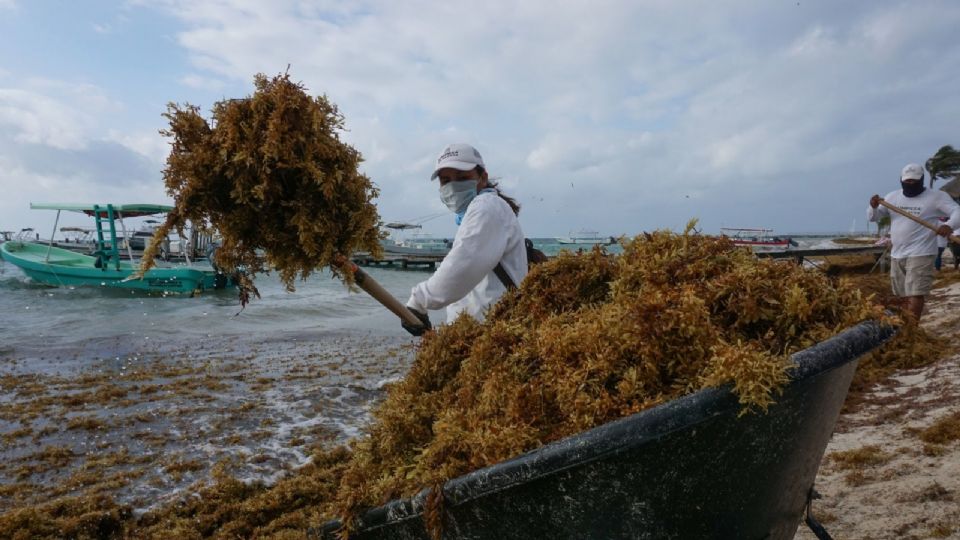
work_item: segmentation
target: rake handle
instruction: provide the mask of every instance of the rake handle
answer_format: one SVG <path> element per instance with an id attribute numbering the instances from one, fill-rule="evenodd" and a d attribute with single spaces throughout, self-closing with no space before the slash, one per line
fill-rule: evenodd
<path id="1" fill-rule="evenodd" d="M 375 279 L 371 277 L 354 263 L 345 258 L 337 261 L 337 265 L 345 270 L 353 273 L 356 285 L 363 290 L 402 320 L 411 325 L 416 326 L 423 326 L 423 322 L 391 294 L 382 287 Z"/>
<path id="2" fill-rule="evenodd" d="M 935 232 L 938 232 L 939 227 L 924 220 L 889 203 L 882 199 L 880 199 L 879 204 L 894 212 L 912 220 L 913 221 Z M 960 237 L 952 234 L 948 236 L 949 240 L 960 245 Z"/>

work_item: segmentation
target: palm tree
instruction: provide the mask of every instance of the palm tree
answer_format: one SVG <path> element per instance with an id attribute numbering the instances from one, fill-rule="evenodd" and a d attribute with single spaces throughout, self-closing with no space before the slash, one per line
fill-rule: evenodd
<path id="1" fill-rule="evenodd" d="M 955 150 L 951 145 L 945 145 L 938 150 L 935 155 L 926 161 L 925 165 L 930 174 L 930 186 L 932 189 L 935 179 L 942 179 L 950 181 L 960 177 L 960 151 Z M 954 197 L 958 194 L 951 193 Z"/>

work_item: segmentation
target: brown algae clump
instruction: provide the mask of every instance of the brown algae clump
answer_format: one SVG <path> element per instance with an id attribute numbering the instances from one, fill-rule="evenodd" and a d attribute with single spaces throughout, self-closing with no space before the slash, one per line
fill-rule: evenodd
<path id="1" fill-rule="evenodd" d="M 359 250 L 380 254 L 379 217 L 372 201 L 379 193 L 368 177 L 357 171 L 362 159 L 359 152 L 339 138 L 344 122 L 336 106 L 322 96 L 311 97 L 285 73 L 269 79 L 262 74 L 255 77 L 255 92 L 249 98 L 224 100 L 214 104 L 211 123 L 201 116 L 197 106 L 170 104 L 165 115 L 171 127 L 161 133 L 173 139 L 164 175 L 167 192 L 175 199 L 175 207 L 153 238 L 162 239 L 173 229 L 182 230 L 189 220 L 194 226 L 211 227 L 223 240 L 214 257 L 218 267 L 232 271 L 244 269 L 243 277 L 276 268 L 285 286 L 292 291 L 295 277 L 305 278 L 314 270 L 337 262 Z M 143 272 L 152 265 L 160 244 L 153 241 L 143 255 Z M 350 283 L 353 275 L 335 263 L 332 271 Z M 245 280 L 243 291 L 255 292 L 249 280 Z"/>

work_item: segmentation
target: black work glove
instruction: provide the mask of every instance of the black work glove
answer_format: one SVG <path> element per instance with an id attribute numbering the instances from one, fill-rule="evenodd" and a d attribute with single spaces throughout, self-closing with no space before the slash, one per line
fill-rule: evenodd
<path id="1" fill-rule="evenodd" d="M 424 333 L 432 328 L 429 318 L 427 313 L 423 313 L 408 307 L 407 309 L 417 317 L 421 321 L 421 325 L 413 325 L 406 322 L 405 320 L 401 319 L 401 326 L 411 334 L 418 337 L 423 335 Z"/>

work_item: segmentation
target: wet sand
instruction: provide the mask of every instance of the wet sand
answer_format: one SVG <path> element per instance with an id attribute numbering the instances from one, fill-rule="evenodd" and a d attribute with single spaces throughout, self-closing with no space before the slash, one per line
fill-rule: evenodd
<path id="1" fill-rule="evenodd" d="M 188 344 L 134 345 L 124 337 L 94 339 L 56 348 L 0 350 L 0 513 L 66 496 L 108 495 L 141 511 L 166 501 L 200 480 L 208 479 L 215 468 L 241 479 L 271 482 L 307 461 L 313 447 L 343 441 L 360 433 L 373 402 L 383 394 L 383 385 L 402 376 L 413 356 L 412 339 L 370 334 L 286 332 L 273 334 L 265 342 L 249 343 L 242 335 Z"/>

